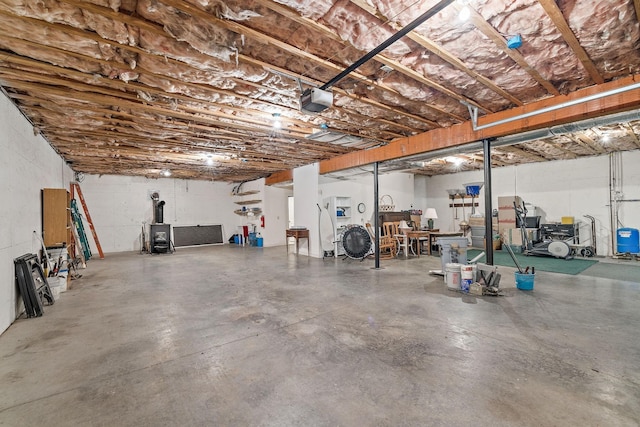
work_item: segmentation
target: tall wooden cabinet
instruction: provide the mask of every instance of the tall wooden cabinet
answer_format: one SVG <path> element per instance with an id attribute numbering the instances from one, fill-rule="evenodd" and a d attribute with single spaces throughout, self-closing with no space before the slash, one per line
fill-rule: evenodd
<path id="1" fill-rule="evenodd" d="M 72 230 L 71 229 L 70 194 L 66 189 L 50 188 L 46 188 L 42 190 L 42 226 L 43 240 L 46 247 L 59 247 L 70 244 Z"/>

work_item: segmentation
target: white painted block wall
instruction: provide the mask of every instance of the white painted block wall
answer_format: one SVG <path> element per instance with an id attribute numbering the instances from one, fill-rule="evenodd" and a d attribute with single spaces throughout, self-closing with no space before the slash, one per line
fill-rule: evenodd
<path id="1" fill-rule="evenodd" d="M 339 180 L 326 177 L 320 177 L 319 192 L 322 200 L 334 196 L 352 197 L 352 222 L 363 226 L 367 221 L 373 224 L 374 190 L 373 174 L 355 177 L 349 180 Z M 379 196 L 388 195 L 385 200 L 392 200 L 396 211 L 408 210 L 413 208 L 422 209 L 414 197 L 414 175 L 405 173 L 390 173 L 379 175 Z M 356 211 L 359 203 L 365 203 L 365 212 L 361 214 Z"/>
<path id="2" fill-rule="evenodd" d="M 559 222 L 563 216 L 573 216 L 578 220 L 582 220 L 585 228 L 585 237 L 589 235 L 587 224 L 591 224 L 582 216 L 586 214 L 596 217 L 598 255 L 611 255 L 611 229 L 609 217 L 609 156 L 600 156 L 579 159 L 526 164 L 513 167 L 495 168 L 492 173 L 492 199 L 493 209 L 497 208 L 497 197 L 517 195 L 538 208 L 543 222 Z M 425 198 L 428 207 L 435 207 L 439 216 L 434 225 L 442 230 L 452 230 L 452 211 L 448 206 L 450 202 L 446 189 L 463 188 L 465 183 L 484 180 L 482 170 L 430 177 L 416 177 L 416 199 Z M 637 166 L 640 162 L 640 150 L 622 153 L 623 167 L 623 190 L 626 199 L 640 199 L 640 170 Z M 640 202 L 626 202 L 621 205 L 620 218 L 624 226 L 640 229 Z M 479 198 L 479 212 L 484 214 L 484 187 Z M 466 213 L 468 218 L 471 210 L 467 208 Z M 459 207 L 460 218 L 463 212 Z"/>
<path id="3" fill-rule="evenodd" d="M 154 179 L 109 175 L 87 175 L 80 185 L 104 252 L 140 251 L 140 238 L 143 222 L 147 224 L 147 229 L 153 218 L 153 204 L 149 194 L 156 190 L 164 202 L 164 222 L 173 226 L 223 224 L 225 242 L 236 232 L 239 225 L 243 225 L 242 218 L 232 212 L 239 207 L 230 196 L 234 185 L 226 183 L 165 178 Z M 89 233 L 88 238 L 92 246 L 92 253 L 98 254 L 93 239 Z"/>
<path id="4" fill-rule="evenodd" d="M 69 188 L 69 182 L 74 174 L 43 138 L 34 134 L 33 127 L 4 95 L 0 95 L 0 181 L 0 216 L 1 220 L 0 231 L 0 333 L 8 328 L 18 315 L 16 307 L 17 296 L 14 275 L 13 259 L 27 253 L 36 253 L 42 247 L 33 234 L 34 229 L 41 236 L 41 188 Z"/>

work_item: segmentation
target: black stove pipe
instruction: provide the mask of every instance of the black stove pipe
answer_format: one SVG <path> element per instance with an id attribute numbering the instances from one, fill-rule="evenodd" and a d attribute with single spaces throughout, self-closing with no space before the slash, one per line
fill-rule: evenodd
<path id="1" fill-rule="evenodd" d="M 165 201 L 161 201 L 156 204 L 155 209 L 155 214 L 154 212 L 155 218 L 155 223 L 160 224 L 164 223 L 163 216 L 163 208 L 165 204 Z"/>

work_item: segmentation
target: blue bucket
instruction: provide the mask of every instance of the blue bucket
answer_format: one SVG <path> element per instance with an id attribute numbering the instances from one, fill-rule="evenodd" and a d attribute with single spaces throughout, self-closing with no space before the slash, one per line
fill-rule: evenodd
<path id="1" fill-rule="evenodd" d="M 263 247 L 263 237 L 257 237 L 256 239 L 257 243 L 257 247 Z"/>
<path id="2" fill-rule="evenodd" d="M 534 282 L 535 274 L 526 274 L 515 272 L 515 280 L 517 289 L 524 290 L 533 290 L 534 286 Z"/>

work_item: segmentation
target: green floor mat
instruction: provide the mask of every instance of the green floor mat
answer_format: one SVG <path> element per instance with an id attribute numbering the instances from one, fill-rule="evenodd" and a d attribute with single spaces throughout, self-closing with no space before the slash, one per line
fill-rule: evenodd
<path id="1" fill-rule="evenodd" d="M 534 267 L 538 271 L 543 271 L 567 274 L 576 275 L 598 262 L 597 260 L 577 259 L 572 259 L 568 260 L 549 257 L 527 256 L 520 254 L 514 254 L 523 270 L 527 266 Z M 515 263 L 507 251 L 494 251 L 494 264 L 497 265 L 507 266 L 516 268 Z M 473 259 L 483 251 L 470 248 L 467 252 L 467 259 Z M 479 261 L 484 262 L 487 256 L 483 256 Z"/>
<path id="2" fill-rule="evenodd" d="M 589 268 L 582 273 L 582 275 L 594 277 L 606 278 L 616 280 L 640 283 L 640 265 L 630 265 L 600 262 L 599 263 Z"/>

